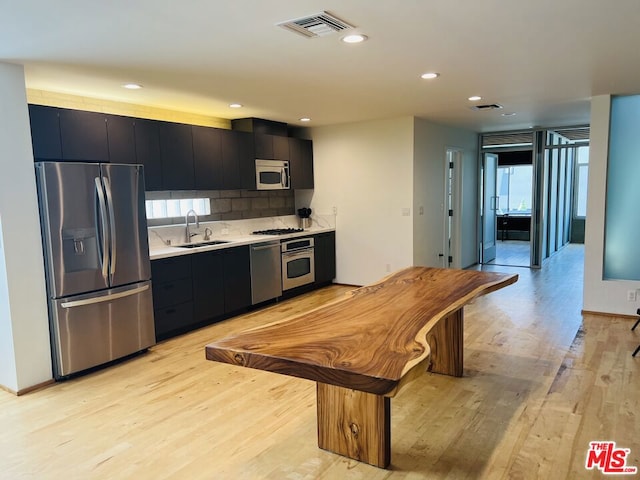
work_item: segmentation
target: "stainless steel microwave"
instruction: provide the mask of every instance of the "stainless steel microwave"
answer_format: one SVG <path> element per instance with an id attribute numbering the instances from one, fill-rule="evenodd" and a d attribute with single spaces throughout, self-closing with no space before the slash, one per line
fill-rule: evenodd
<path id="1" fill-rule="evenodd" d="M 255 159 L 256 173 L 256 186 L 257 190 L 282 190 L 290 188 L 289 161 L 273 160 L 267 160 Z"/>

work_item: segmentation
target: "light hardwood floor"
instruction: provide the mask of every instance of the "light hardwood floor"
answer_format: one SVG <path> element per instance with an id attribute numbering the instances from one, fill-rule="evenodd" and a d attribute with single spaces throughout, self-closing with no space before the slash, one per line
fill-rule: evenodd
<path id="1" fill-rule="evenodd" d="M 157 345 L 145 354 L 109 368 L 19 397 L 0 391 L 0 478 L 15 479 L 411 479 L 603 479 L 601 472 L 584 470 L 589 440 L 615 440 L 619 446 L 631 449 L 627 465 L 640 466 L 640 357 L 633 359 L 630 354 L 640 341 L 640 331 L 630 332 L 632 319 L 581 315 L 582 249 L 571 245 L 545 263 L 544 270 L 510 269 L 521 276 L 517 284 L 478 299 L 465 309 L 465 366 L 463 379 L 425 373 L 392 399 L 392 453 L 390 470 L 382 470 L 317 449 L 314 382 L 204 360 L 204 345 L 213 339 L 315 307 L 345 293 L 350 287 L 334 286 L 193 332 Z M 486 270 L 510 271 L 509 267 L 495 267 Z"/>
<path id="2" fill-rule="evenodd" d="M 493 265 L 530 267 L 530 243 L 526 241 L 516 240 L 498 240 L 496 243 L 496 257 L 491 261 L 486 263 Z"/>

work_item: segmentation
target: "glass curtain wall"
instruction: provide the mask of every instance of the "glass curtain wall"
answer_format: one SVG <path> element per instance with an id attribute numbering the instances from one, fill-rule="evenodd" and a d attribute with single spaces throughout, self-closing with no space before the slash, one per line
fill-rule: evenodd
<path id="1" fill-rule="evenodd" d="M 544 169 L 547 183 L 546 196 L 546 222 L 543 222 L 543 258 L 548 258 L 570 242 L 571 234 L 571 224 L 573 209 L 573 194 L 574 165 L 576 154 L 576 147 L 570 140 L 555 132 L 548 130 L 544 161 Z"/>

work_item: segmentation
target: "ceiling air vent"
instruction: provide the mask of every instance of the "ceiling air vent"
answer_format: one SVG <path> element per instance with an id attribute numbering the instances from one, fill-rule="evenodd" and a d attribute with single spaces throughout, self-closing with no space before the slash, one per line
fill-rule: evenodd
<path id="1" fill-rule="evenodd" d="M 276 24 L 279 26 L 309 38 L 324 36 L 352 28 L 353 26 L 326 12 L 321 13 Z"/>
<path id="2" fill-rule="evenodd" d="M 480 111 L 486 110 L 503 109 L 502 105 L 495 103 L 493 104 L 475 105 L 471 107 L 474 110 L 482 110 Z"/>

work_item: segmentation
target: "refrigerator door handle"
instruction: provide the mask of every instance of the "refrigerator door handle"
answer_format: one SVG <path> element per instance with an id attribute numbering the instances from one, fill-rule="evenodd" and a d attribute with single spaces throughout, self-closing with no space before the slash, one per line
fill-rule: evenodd
<path id="1" fill-rule="evenodd" d="M 102 277 L 106 280 L 108 276 L 108 242 L 107 235 L 105 230 L 107 225 L 107 214 L 105 196 L 99 176 L 94 178 L 100 213 L 100 218 L 101 226 L 98 230 L 100 234 L 99 245 L 99 254 L 102 267 Z"/>
<path id="2" fill-rule="evenodd" d="M 105 187 L 106 197 L 108 205 L 110 228 L 110 237 L 111 241 L 110 256 L 110 264 L 109 271 L 112 276 L 116 273 L 116 255 L 117 251 L 116 246 L 116 230 L 114 206 L 110 183 L 108 177 L 104 176 L 103 180 Z"/>
<path id="3" fill-rule="evenodd" d="M 149 289 L 149 285 L 145 285 L 129 290 L 108 295 L 73 301 L 60 303 L 61 308 L 70 308 L 89 305 L 106 302 L 112 301 L 117 299 L 126 297 L 138 294 Z"/>

